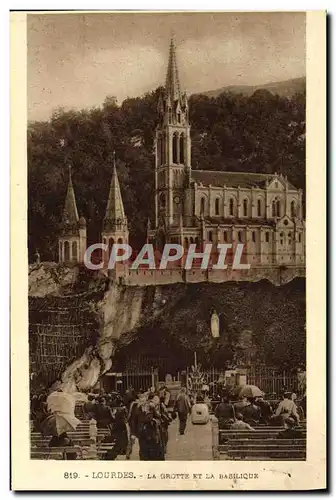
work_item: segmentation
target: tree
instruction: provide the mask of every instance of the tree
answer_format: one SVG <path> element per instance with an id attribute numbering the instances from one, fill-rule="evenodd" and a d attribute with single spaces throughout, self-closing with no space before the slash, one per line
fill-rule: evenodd
<path id="1" fill-rule="evenodd" d="M 129 221 L 131 243 L 139 248 L 145 241 L 147 220 L 154 212 L 154 164 L 153 151 L 155 130 L 157 123 L 157 105 L 162 87 L 141 97 L 126 99 L 119 107 L 112 96 L 107 96 L 101 107 L 83 110 L 55 110 L 50 121 L 29 123 L 27 132 L 28 150 L 28 244 L 30 260 L 38 247 L 42 260 L 55 259 L 57 251 L 57 237 L 66 189 L 68 163 L 72 165 L 74 187 L 79 211 L 87 219 L 88 243 L 97 243 L 105 211 L 112 170 L 111 154 L 114 149 L 118 160 L 118 171 L 125 208 Z M 276 172 L 284 174 L 298 188 L 305 189 L 305 94 L 297 94 L 291 99 L 276 96 L 264 90 L 259 90 L 249 97 L 237 94 L 224 93 L 215 98 L 199 95 L 191 96 L 189 104 L 192 140 L 192 165 L 194 169 L 226 170 L 267 173 Z"/>

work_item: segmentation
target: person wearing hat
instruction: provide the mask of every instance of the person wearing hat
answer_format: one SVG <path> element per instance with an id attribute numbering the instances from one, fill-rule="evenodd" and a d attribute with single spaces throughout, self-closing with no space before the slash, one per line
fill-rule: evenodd
<path id="1" fill-rule="evenodd" d="M 294 419 L 295 418 L 289 417 L 285 419 L 284 424 L 284 430 L 280 431 L 278 435 L 277 434 L 277 439 L 299 439 L 303 438 L 302 432 L 298 429 L 294 428 L 296 427 L 296 423 Z"/>
<path id="2" fill-rule="evenodd" d="M 283 399 L 279 404 L 275 413 L 275 417 L 281 419 L 283 423 L 284 423 L 287 418 L 290 417 L 294 418 L 297 423 L 298 423 L 300 419 L 298 414 L 297 409 L 295 402 L 291 399 L 291 392 L 285 392 L 283 398 Z"/>

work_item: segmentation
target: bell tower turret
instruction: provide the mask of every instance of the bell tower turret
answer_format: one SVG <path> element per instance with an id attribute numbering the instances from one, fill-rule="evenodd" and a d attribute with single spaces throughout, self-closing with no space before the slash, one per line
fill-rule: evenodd
<path id="1" fill-rule="evenodd" d="M 174 41 L 171 39 L 165 88 L 160 96 L 158 104 L 159 122 L 156 130 L 155 153 L 155 206 L 156 218 L 155 223 L 156 229 L 164 220 L 164 224 L 167 229 L 180 225 L 180 216 L 184 214 L 184 189 L 190 177 L 191 161 L 190 152 L 191 148 L 190 139 L 190 131 L 188 103 L 186 94 L 181 92 Z"/>

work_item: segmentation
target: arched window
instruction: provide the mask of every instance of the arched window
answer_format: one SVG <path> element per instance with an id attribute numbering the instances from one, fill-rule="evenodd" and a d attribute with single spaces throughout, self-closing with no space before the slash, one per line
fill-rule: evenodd
<path id="1" fill-rule="evenodd" d="M 256 240 L 256 232 L 254 231 L 252 231 L 252 240 L 255 244 Z"/>
<path id="2" fill-rule="evenodd" d="M 248 213 L 248 201 L 249 200 L 245 199 L 243 201 L 243 213 L 244 217 L 247 217 Z"/>
<path id="3" fill-rule="evenodd" d="M 219 215 L 219 200 L 220 202 L 219 198 L 216 198 L 215 203 L 215 215 Z"/>
<path id="4" fill-rule="evenodd" d="M 276 216 L 278 217 L 282 216 L 280 214 L 280 207 L 281 209 L 280 205 L 280 201 L 278 200 L 276 203 Z"/>
<path id="5" fill-rule="evenodd" d="M 258 199 L 257 204 L 257 214 L 259 218 L 261 215 L 261 201 L 262 200 Z"/>
<path id="6" fill-rule="evenodd" d="M 296 206 L 294 201 L 292 201 L 291 204 L 291 216 L 292 218 L 296 217 Z"/>
<path id="7" fill-rule="evenodd" d="M 188 246 L 188 239 L 186 236 L 184 239 L 184 247 L 187 248 L 188 248 L 189 244 Z"/>
<path id="8" fill-rule="evenodd" d="M 61 261 L 63 257 L 63 245 L 61 240 L 59 243 L 59 260 Z"/>
<path id="9" fill-rule="evenodd" d="M 204 215 L 205 211 L 205 199 L 203 196 L 200 201 L 200 211 L 201 215 Z"/>
<path id="10" fill-rule="evenodd" d="M 108 251 L 109 256 L 111 254 L 114 243 L 114 239 L 113 238 L 109 238 Z"/>
<path id="11" fill-rule="evenodd" d="M 228 236 L 227 231 L 224 231 L 223 236 L 225 244 L 226 243 L 228 242 Z"/>
<path id="12" fill-rule="evenodd" d="M 240 243 L 244 240 L 243 239 L 242 231 L 238 231 L 238 240 Z"/>
<path id="13" fill-rule="evenodd" d="M 184 136 L 183 132 L 180 136 L 180 163 L 183 164 L 184 164 Z"/>
<path id="14" fill-rule="evenodd" d="M 178 137 L 176 132 L 175 134 L 174 132 L 172 141 L 173 159 L 173 163 L 176 164 L 178 163 L 177 152 L 177 145 Z"/>
<path id="15" fill-rule="evenodd" d="M 120 248 L 118 248 L 117 252 L 117 256 L 122 256 L 123 254 L 123 250 Z M 123 244 L 123 238 L 119 237 L 117 241 L 117 244 Z"/>
<path id="16" fill-rule="evenodd" d="M 193 244 L 194 242 L 194 241 L 193 237 L 190 237 L 190 244 Z"/>
<path id="17" fill-rule="evenodd" d="M 234 201 L 231 197 L 229 204 L 229 212 L 230 216 L 233 216 L 234 214 Z"/>
<path id="18" fill-rule="evenodd" d="M 65 262 L 69 262 L 70 260 L 70 245 L 68 241 L 65 241 L 64 244 L 64 260 Z"/>
<path id="19" fill-rule="evenodd" d="M 77 243 L 78 242 L 74 241 L 72 243 L 72 261 L 76 262 L 78 261 L 77 250 Z"/>
<path id="20" fill-rule="evenodd" d="M 276 202 L 277 201 L 273 200 L 272 205 L 272 217 L 276 217 Z"/>
<path id="21" fill-rule="evenodd" d="M 197 236 L 195 239 L 196 248 L 199 248 L 200 244 L 199 242 L 199 238 Z"/>
<path id="22" fill-rule="evenodd" d="M 172 110 L 170 106 L 168 109 L 168 119 L 169 123 L 172 123 Z"/>
<path id="23" fill-rule="evenodd" d="M 181 123 L 181 114 L 180 111 L 177 115 L 178 123 Z"/>
<path id="24" fill-rule="evenodd" d="M 268 244 L 269 240 L 269 232 L 266 232 L 265 235 L 265 240 Z"/>
<path id="25" fill-rule="evenodd" d="M 208 237 L 209 242 L 212 242 L 213 240 L 213 233 L 214 232 L 210 231 L 209 230 Z"/>
<path id="26" fill-rule="evenodd" d="M 283 239 L 284 235 L 281 231 L 280 236 L 280 245 L 283 245 Z"/>

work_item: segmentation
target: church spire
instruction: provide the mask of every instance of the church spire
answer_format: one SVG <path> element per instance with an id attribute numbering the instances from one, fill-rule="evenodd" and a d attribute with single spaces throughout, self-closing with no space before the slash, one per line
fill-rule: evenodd
<path id="1" fill-rule="evenodd" d="M 86 222 L 84 217 L 79 218 L 77 208 L 71 173 L 71 166 L 69 166 L 69 178 L 62 218 L 61 230 L 59 238 L 59 262 L 63 264 L 76 263 L 83 263 L 86 249 Z"/>
<path id="2" fill-rule="evenodd" d="M 172 37 L 171 39 L 168 66 L 167 70 L 165 92 L 167 101 L 171 100 L 170 101 L 172 106 L 175 101 L 180 99 L 181 97 L 180 85 L 176 57 L 176 51 L 174 41 Z"/>
<path id="3" fill-rule="evenodd" d="M 69 164 L 69 178 L 67 191 L 63 213 L 62 218 L 62 223 L 66 225 L 73 225 L 77 224 L 79 219 L 76 202 L 75 195 L 72 182 L 71 167 Z"/>
<path id="4" fill-rule="evenodd" d="M 111 181 L 108 201 L 106 211 L 104 222 L 113 225 L 125 223 L 125 213 L 121 193 L 117 172 L 116 167 L 115 156 L 115 152 L 113 152 L 113 172 Z"/>
<path id="5" fill-rule="evenodd" d="M 127 244 L 129 236 L 127 218 L 125 214 L 121 193 L 117 172 L 116 165 L 115 151 L 113 151 L 113 170 L 105 216 L 103 221 L 102 240 L 103 244 L 106 245 L 103 258 L 105 264 L 109 262 L 109 261 L 114 243 L 123 244 Z"/>

